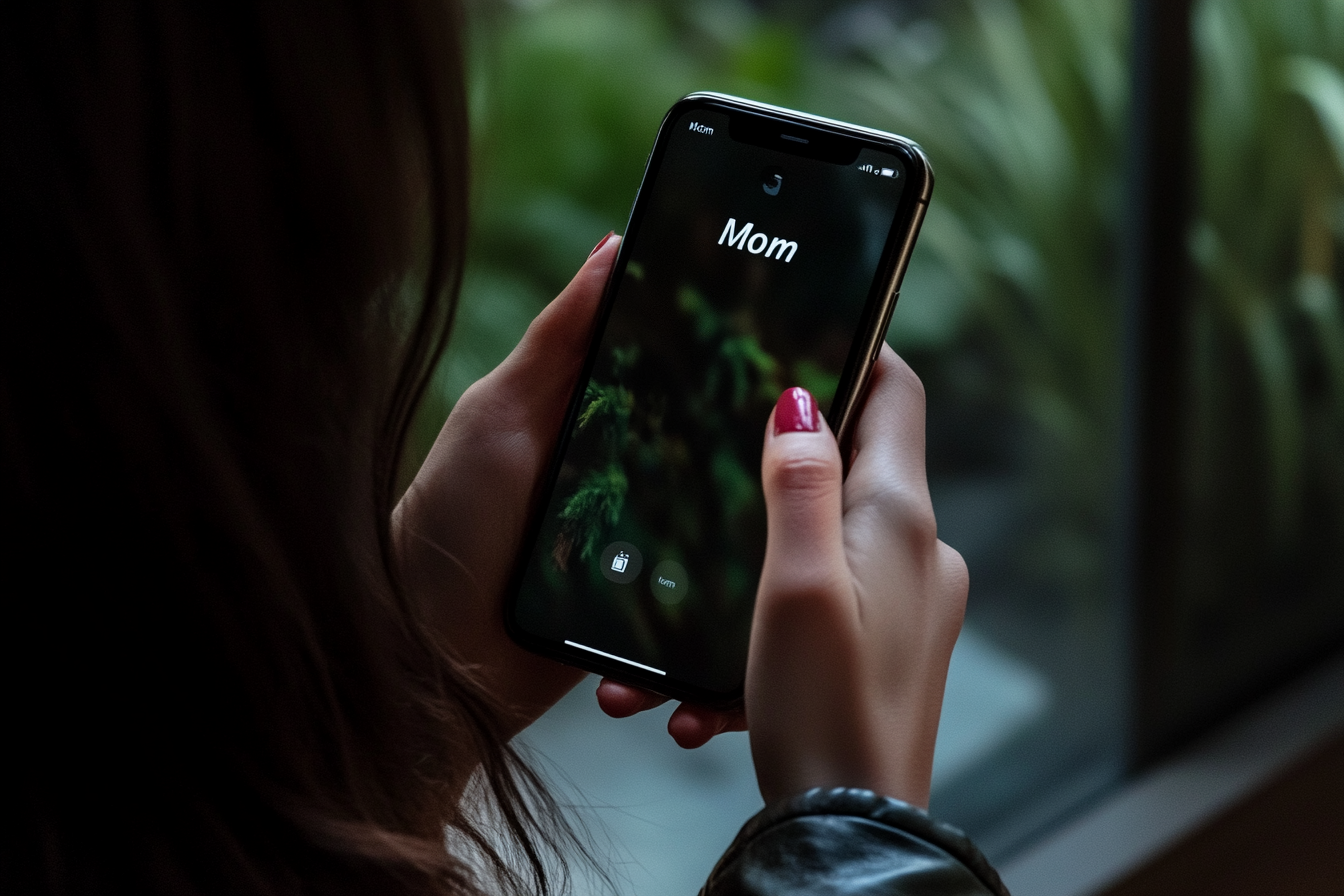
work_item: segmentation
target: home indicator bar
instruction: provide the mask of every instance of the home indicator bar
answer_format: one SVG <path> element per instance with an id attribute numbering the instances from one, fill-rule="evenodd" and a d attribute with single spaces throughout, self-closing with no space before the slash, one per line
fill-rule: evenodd
<path id="1" fill-rule="evenodd" d="M 569 640 L 564 640 L 565 645 L 586 651 L 603 657 L 612 660 L 627 664 L 646 671 L 665 676 L 667 673 L 662 670 L 643 664 L 594 648 Z"/>

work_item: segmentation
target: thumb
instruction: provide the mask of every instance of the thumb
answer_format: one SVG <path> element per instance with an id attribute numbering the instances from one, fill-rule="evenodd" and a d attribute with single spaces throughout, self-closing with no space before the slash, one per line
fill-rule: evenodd
<path id="1" fill-rule="evenodd" d="M 830 781 L 837 776 L 806 771 L 822 757 L 847 756 L 854 746 L 827 741 L 845 736 L 849 729 L 817 722 L 851 710 L 846 704 L 855 699 L 848 668 L 855 656 L 851 648 L 858 621 L 842 534 L 842 467 L 837 445 L 808 391 L 796 387 L 783 393 L 769 422 L 763 454 L 762 472 L 767 511 L 767 548 L 752 622 L 745 695 L 745 706 L 755 767 L 762 794 L 769 799 L 787 793 L 796 781 Z"/>
<path id="2" fill-rule="evenodd" d="M 830 591 L 836 586 L 848 584 L 842 530 L 842 465 L 835 439 L 821 416 L 811 393 L 796 387 L 783 392 L 768 423 L 762 462 L 762 482 L 766 500 L 768 529 L 766 559 L 762 574 L 760 594 Z"/>

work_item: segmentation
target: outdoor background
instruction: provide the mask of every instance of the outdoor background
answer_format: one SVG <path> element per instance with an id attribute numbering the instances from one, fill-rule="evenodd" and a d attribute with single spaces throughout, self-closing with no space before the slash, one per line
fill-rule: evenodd
<path id="1" fill-rule="evenodd" d="M 615 0 L 479 3 L 472 6 L 473 242 L 455 336 L 421 415 L 415 450 L 423 452 L 460 391 L 497 363 L 608 230 L 622 230 L 660 118 L 675 99 L 697 89 L 722 91 L 900 133 L 924 145 L 938 176 L 931 206 L 888 336 L 928 387 L 930 481 L 942 538 L 965 554 L 973 577 L 967 624 L 953 661 L 935 771 L 932 812 L 964 828 L 998 861 L 1117 784 L 1129 767 L 1132 636 L 1126 580 L 1126 342 L 1124 277 L 1130 75 L 1129 5 L 1118 0 L 948 0 L 944 2 L 634 2 Z M 1195 6 L 1197 207 L 1187 230 L 1198 281 L 1188 293 L 1187 378 L 1170 384 L 1188 412 L 1172 462 L 1181 472 L 1181 603 L 1172 637 L 1187 661 L 1171 684 L 1176 705 L 1224 706 L 1338 634 L 1344 610 L 1344 336 L 1339 264 L 1344 222 L 1344 0 L 1204 0 Z M 727 735 L 701 751 L 680 752 L 661 729 L 667 713 L 617 723 L 599 716 L 587 683 L 524 737 L 594 830 L 597 850 L 615 863 L 619 889 L 648 894 L 694 893 L 737 828 L 759 805 L 744 735 Z"/>

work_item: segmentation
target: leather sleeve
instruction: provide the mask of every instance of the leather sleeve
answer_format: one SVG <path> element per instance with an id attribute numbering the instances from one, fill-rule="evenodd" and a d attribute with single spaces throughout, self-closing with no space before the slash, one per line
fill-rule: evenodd
<path id="1" fill-rule="evenodd" d="M 971 841 L 959 830 L 931 819 L 925 812 L 905 803 L 864 790 L 818 788 L 767 808 L 747 823 L 712 872 L 701 896 L 896 896 L 987 896 L 1009 896 L 998 875 Z"/>

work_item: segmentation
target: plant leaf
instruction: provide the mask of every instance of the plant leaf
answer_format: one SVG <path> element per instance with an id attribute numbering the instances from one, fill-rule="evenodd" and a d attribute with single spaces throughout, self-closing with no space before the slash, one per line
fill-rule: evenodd
<path id="1" fill-rule="evenodd" d="M 1301 96 L 1312 108 L 1323 133 L 1330 145 L 1341 173 L 1344 174 L 1344 75 L 1336 68 L 1321 60 L 1308 56 L 1294 56 L 1284 62 L 1282 76 L 1285 87 L 1291 92 Z"/>

